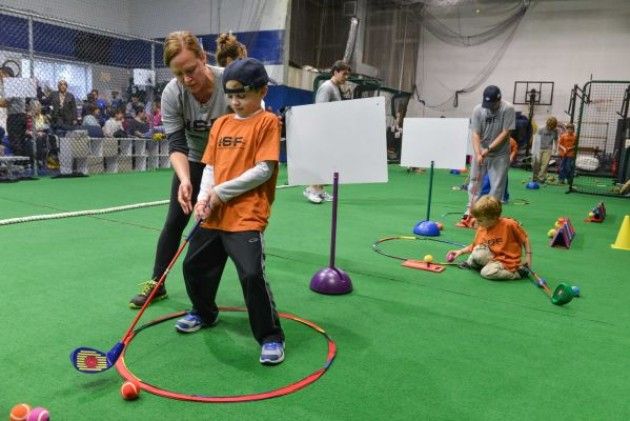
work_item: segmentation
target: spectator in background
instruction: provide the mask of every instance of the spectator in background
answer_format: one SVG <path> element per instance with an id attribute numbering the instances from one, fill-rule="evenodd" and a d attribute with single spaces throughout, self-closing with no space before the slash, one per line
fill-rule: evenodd
<path id="1" fill-rule="evenodd" d="M 90 102 L 84 105 L 84 116 L 82 122 L 82 127 L 93 126 L 100 126 L 99 119 L 100 111 L 94 103 Z"/>
<path id="2" fill-rule="evenodd" d="M 320 85 L 316 93 L 315 98 L 315 103 L 338 101 L 352 98 L 347 93 L 342 91 L 341 86 L 346 83 L 351 72 L 351 66 L 342 60 L 337 60 L 331 68 L 332 78 L 324 82 Z M 324 201 L 332 201 L 332 196 L 324 190 L 323 185 L 311 185 L 306 188 L 303 193 L 306 198 L 312 203 L 318 204 Z"/>
<path id="3" fill-rule="evenodd" d="M 32 100 L 30 103 L 30 110 L 32 125 L 32 136 L 36 143 L 36 158 L 40 168 L 47 165 L 46 158 L 51 149 L 55 149 L 55 145 L 49 143 L 50 125 L 48 117 L 42 113 L 42 108 L 41 103 L 37 100 Z"/>
<path id="4" fill-rule="evenodd" d="M 87 103 L 85 106 L 85 115 L 82 122 L 82 128 L 88 131 L 88 137 L 98 138 L 103 138 L 103 132 L 99 120 L 100 115 L 100 111 L 94 103 Z"/>
<path id="5" fill-rule="evenodd" d="M 51 124 L 53 129 L 65 132 L 65 131 L 72 130 L 77 124 L 77 109 L 76 100 L 73 94 L 68 91 L 68 83 L 64 80 L 60 80 L 58 83 L 58 91 L 52 93 L 50 97 L 50 102 L 52 107 L 51 118 Z"/>
<path id="6" fill-rule="evenodd" d="M 111 103 L 110 103 L 112 110 L 116 110 L 123 109 L 125 108 L 125 104 L 123 99 L 119 97 L 119 92 L 112 89 L 111 94 Z"/>
<path id="7" fill-rule="evenodd" d="M 122 108 L 115 110 L 114 115 L 107 120 L 103 128 L 103 132 L 104 136 L 109 138 L 126 137 L 126 133 L 123 127 L 124 115 L 125 114 Z"/>
<path id="8" fill-rule="evenodd" d="M 98 108 L 96 102 L 98 98 L 98 90 L 94 89 L 87 94 L 87 96 L 82 105 L 82 114 L 81 112 L 82 117 L 83 117 L 90 112 L 88 105 L 92 104 L 93 105 Z"/>
<path id="9" fill-rule="evenodd" d="M 217 63 L 220 67 L 225 67 L 233 61 L 239 58 L 247 57 L 247 50 L 245 46 L 237 40 L 235 36 L 229 33 L 222 33 L 216 40 L 216 48 L 215 55 Z"/>
<path id="10" fill-rule="evenodd" d="M 135 110 L 139 107 L 145 108 L 144 107 L 144 103 L 140 102 L 139 95 L 135 93 L 131 95 L 131 99 L 129 103 L 127 103 L 126 108 L 126 115 L 129 116 L 135 116 Z"/>
<path id="11" fill-rule="evenodd" d="M 127 132 L 131 137 L 146 138 L 148 137 L 149 126 L 147 122 L 147 118 L 146 113 L 144 106 L 138 105 L 134 111 L 135 115 L 134 119 L 130 120 L 128 125 Z"/>
<path id="12" fill-rule="evenodd" d="M 27 125 L 26 102 L 26 98 L 14 97 L 2 97 L 0 100 L 0 107 L 7 108 L 7 113 L 6 128 L 10 146 L 14 155 L 19 156 L 25 156 L 32 157 L 32 147 L 30 143 L 26 138 Z M 0 70 L 0 83 L 6 77 L 14 77 L 13 69 L 3 66 Z"/>
<path id="13" fill-rule="evenodd" d="M 159 98 L 153 103 L 152 110 L 152 119 L 153 127 L 161 127 L 162 125 L 161 104 L 161 102 Z"/>
<path id="14" fill-rule="evenodd" d="M 539 129 L 538 134 L 540 137 L 540 150 L 537 157 L 535 157 L 532 170 L 533 176 L 533 181 L 545 184 L 547 175 L 547 169 L 554 149 L 558 139 L 557 120 L 554 116 L 547 119 L 545 128 Z"/>

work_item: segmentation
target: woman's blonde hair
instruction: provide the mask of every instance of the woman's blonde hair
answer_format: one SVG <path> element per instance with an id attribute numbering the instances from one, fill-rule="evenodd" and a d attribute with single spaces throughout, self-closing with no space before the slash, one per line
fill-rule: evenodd
<path id="1" fill-rule="evenodd" d="M 197 58 L 204 59 L 205 53 L 196 36 L 189 31 L 176 31 L 171 33 L 165 38 L 164 47 L 164 52 L 163 54 L 164 64 L 168 67 L 173 59 L 175 57 L 185 49 L 186 49 L 194 53 Z"/>
<path id="2" fill-rule="evenodd" d="M 486 195 L 481 197 L 476 201 L 471 210 L 472 216 L 476 218 L 482 217 L 490 219 L 497 219 L 501 216 L 502 210 L 502 205 L 500 201 L 493 196 Z"/>
<path id="3" fill-rule="evenodd" d="M 229 33 L 222 33 L 216 40 L 216 51 L 215 53 L 218 66 L 224 67 L 228 64 L 226 60 L 230 59 L 235 60 L 241 58 L 247 57 L 247 50 L 245 46 L 237 40 L 235 36 Z"/>

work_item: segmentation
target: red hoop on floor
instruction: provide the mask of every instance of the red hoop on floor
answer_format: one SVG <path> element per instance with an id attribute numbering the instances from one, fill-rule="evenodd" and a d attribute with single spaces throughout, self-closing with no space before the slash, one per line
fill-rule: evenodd
<path id="1" fill-rule="evenodd" d="M 143 389 L 150 393 L 167 398 L 188 401 L 211 403 L 225 403 L 244 402 L 268 399 L 283 396 L 297 391 L 316 381 L 325 373 L 332 363 L 336 355 L 336 344 L 321 327 L 309 321 L 288 313 L 279 313 L 280 317 L 301 323 L 315 330 L 324 336 L 328 343 L 328 351 L 326 361 L 322 367 L 298 381 L 271 391 L 252 394 L 225 396 L 214 396 L 192 395 L 165 390 L 141 380 L 134 375 L 126 366 L 124 359 L 126 346 L 116 364 L 116 368 L 121 376 L 126 380 L 135 382 Z M 166 315 L 149 322 L 135 330 L 128 339 L 127 343 L 131 342 L 135 335 L 144 329 L 183 315 L 187 313 L 183 311 Z M 246 312 L 246 308 L 236 307 L 219 307 L 220 311 Z"/>

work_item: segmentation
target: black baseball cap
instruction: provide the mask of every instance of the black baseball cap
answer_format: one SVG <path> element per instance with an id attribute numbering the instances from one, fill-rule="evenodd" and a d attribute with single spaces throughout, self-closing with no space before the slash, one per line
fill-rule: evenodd
<path id="1" fill-rule="evenodd" d="M 243 58 L 234 61 L 227 66 L 223 73 L 222 81 L 225 93 L 241 93 L 260 88 L 268 84 L 269 78 L 264 65 L 259 61 L 253 58 Z M 226 85 L 228 81 L 239 81 L 243 86 L 239 89 L 227 89 Z"/>
<path id="2" fill-rule="evenodd" d="M 493 85 L 489 85 L 484 89 L 482 107 L 490 109 L 496 102 L 501 100 L 501 91 L 497 86 Z"/>

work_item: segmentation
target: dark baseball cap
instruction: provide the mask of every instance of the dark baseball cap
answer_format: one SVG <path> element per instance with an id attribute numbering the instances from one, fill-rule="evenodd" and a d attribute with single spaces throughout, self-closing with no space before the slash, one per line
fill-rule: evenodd
<path id="1" fill-rule="evenodd" d="M 482 107 L 485 108 L 491 108 L 496 102 L 501 100 L 501 91 L 497 86 L 493 85 L 489 85 L 484 89 Z"/>
<path id="2" fill-rule="evenodd" d="M 243 58 L 234 61 L 227 66 L 223 73 L 222 81 L 225 93 L 241 93 L 260 88 L 268 84 L 269 78 L 264 65 L 259 61 L 253 58 Z M 239 89 L 227 89 L 226 85 L 228 81 L 239 81 L 243 86 Z"/>

